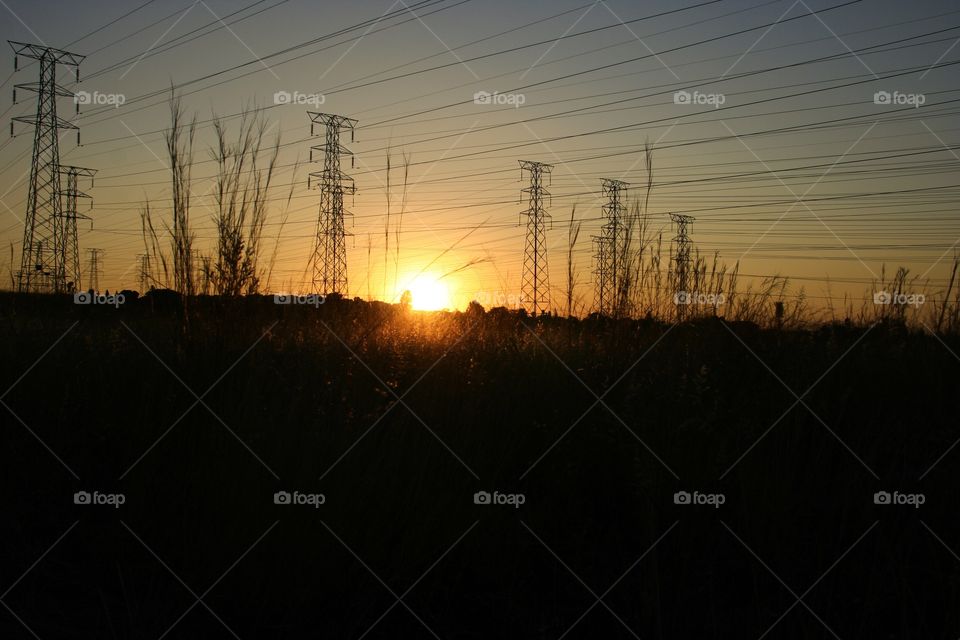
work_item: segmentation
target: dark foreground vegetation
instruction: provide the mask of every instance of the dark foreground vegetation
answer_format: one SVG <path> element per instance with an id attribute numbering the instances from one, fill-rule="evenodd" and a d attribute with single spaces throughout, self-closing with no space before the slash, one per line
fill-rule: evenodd
<path id="1" fill-rule="evenodd" d="M 0 410 L 4 499 L 0 546 L 0 638 L 83 638 L 546 638 L 956 638 L 960 632 L 960 452 L 957 422 L 960 341 L 887 324 L 776 331 L 744 323 L 530 319 L 502 310 L 423 314 L 395 306 L 335 300 L 314 306 L 275 305 L 272 298 L 194 299 L 185 311 L 177 299 L 131 300 L 120 307 L 74 305 L 69 298 L 5 295 L 0 300 L 3 406 Z M 73 504 L 79 491 L 124 495 L 122 506 Z M 474 504 L 478 491 L 523 494 L 523 505 Z M 322 506 L 274 504 L 274 494 L 324 494 Z M 674 504 L 681 491 L 723 497 L 721 506 Z M 874 495 L 885 491 L 923 504 L 875 504 Z"/>

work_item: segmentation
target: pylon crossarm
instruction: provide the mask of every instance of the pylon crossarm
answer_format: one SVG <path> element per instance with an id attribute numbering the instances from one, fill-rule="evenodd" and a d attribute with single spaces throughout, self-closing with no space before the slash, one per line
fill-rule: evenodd
<path id="1" fill-rule="evenodd" d="M 47 87 L 41 87 L 40 83 L 34 82 L 30 82 L 28 83 L 22 83 L 14 85 L 14 90 L 25 90 L 34 93 L 38 93 L 42 90 L 47 90 Z M 58 84 L 56 84 L 49 88 L 57 97 L 75 97 L 76 93 Z"/>
<path id="2" fill-rule="evenodd" d="M 27 124 L 35 127 L 37 123 L 36 117 L 26 116 L 20 116 L 11 118 L 12 121 Z M 64 119 L 57 117 L 56 120 L 58 129 L 68 129 L 75 130 L 79 128 L 79 127 Z"/>
<path id="3" fill-rule="evenodd" d="M 98 170 L 94 169 L 79 167 L 68 165 L 61 165 L 58 166 L 61 173 L 71 173 L 81 177 L 92 177 L 96 174 Z"/>
<path id="4" fill-rule="evenodd" d="M 55 48 L 32 44 L 13 41 L 8 41 L 15 55 L 38 60 L 42 59 L 45 57 L 52 58 L 55 62 L 66 65 L 77 66 L 84 60 L 86 56 L 69 52 Z"/>

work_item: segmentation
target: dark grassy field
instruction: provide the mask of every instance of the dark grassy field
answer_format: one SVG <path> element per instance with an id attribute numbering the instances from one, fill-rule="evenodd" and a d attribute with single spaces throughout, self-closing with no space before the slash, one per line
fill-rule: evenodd
<path id="1" fill-rule="evenodd" d="M 650 321 L 529 319 L 504 311 L 422 314 L 396 306 L 332 300 L 318 307 L 275 305 L 272 298 L 196 299 L 186 311 L 174 302 L 129 301 L 119 308 L 74 305 L 70 298 L 0 295 L 3 404 L 0 408 L 3 488 L 0 637 L 5 638 L 470 638 L 958 638 L 960 625 L 960 447 L 956 448 L 960 341 L 884 325 L 781 332 L 716 320 L 680 325 Z M 73 504 L 77 491 L 124 494 L 122 506 Z M 324 494 L 324 505 L 273 504 L 278 491 Z M 473 503 L 477 491 L 524 494 L 522 506 Z M 874 504 L 879 491 L 924 495 L 922 506 Z M 723 495 L 721 506 L 674 504 L 679 491 Z"/>

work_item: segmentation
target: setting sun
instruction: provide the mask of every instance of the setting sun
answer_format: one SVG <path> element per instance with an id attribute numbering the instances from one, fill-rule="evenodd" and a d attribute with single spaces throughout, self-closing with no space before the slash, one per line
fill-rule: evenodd
<path id="1" fill-rule="evenodd" d="M 435 274 L 425 273 L 414 277 L 399 289 L 401 294 L 405 290 L 411 293 L 411 309 L 423 311 L 433 311 L 447 309 L 452 306 L 447 286 Z"/>

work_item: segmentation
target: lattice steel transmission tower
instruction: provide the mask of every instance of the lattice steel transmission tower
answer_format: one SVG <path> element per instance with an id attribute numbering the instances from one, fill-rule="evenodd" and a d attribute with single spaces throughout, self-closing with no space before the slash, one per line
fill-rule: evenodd
<path id="1" fill-rule="evenodd" d="M 546 240 L 547 224 L 551 215 L 545 210 L 544 199 L 550 196 L 544 185 L 545 180 L 549 183 L 553 165 L 532 161 L 520 160 L 521 176 L 525 173 L 529 175 L 529 186 L 521 190 L 527 194 L 528 208 L 520 214 L 526 215 L 527 219 L 521 291 L 524 306 L 535 316 L 542 313 L 550 308 L 550 295 Z"/>
<path id="2" fill-rule="evenodd" d="M 100 291 L 99 279 L 101 274 L 101 263 L 100 259 L 105 250 L 98 248 L 90 248 L 86 250 L 89 257 L 88 278 L 88 283 L 87 290 L 98 292 Z"/>
<path id="3" fill-rule="evenodd" d="M 594 237 L 596 268 L 596 306 L 598 312 L 605 315 L 616 316 L 622 311 L 627 263 L 626 257 L 628 228 L 625 219 L 626 209 L 625 200 L 629 184 L 619 180 L 604 178 L 602 182 L 602 194 L 608 201 L 602 206 L 605 222 L 601 229 L 601 235 Z"/>
<path id="4" fill-rule="evenodd" d="M 214 282 L 214 275 L 215 267 L 212 261 L 212 257 L 207 255 L 202 255 L 198 253 L 195 259 L 195 263 L 198 264 L 198 281 L 200 284 L 200 292 L 204 295 L 210 295 Z"/>
<path id="5" fill-rule="evenodd" d="M 34 92 L 38 95 L 35 116 L 14 117 L 11 123 L 11 136 L 14 121 L 34 125 L 34 137 L 24 229 L 21 263 L 17 287 L 21 291 L 67 292 L 68 252 L 67 222 L 63 214 L 60 185 L 59 156 L 59 129 L 78 129 L 75 125 L 57 116 L 57 97 L 73 97 L 74 93 L 57 84 L 56 73 L 58 64 L 75 68 L 75 76 L 79 79 L 79 66 L 84 56 L 45 46 L 9 41 L 14 53 L 15 71 L 20 57 L 36 60 L 39 65 L 39 82 L 14 85 L 14 104 L 17 89 Z"/>
<path id="6" fill-rule="evenodd" d="M 690 296 L 694 293 L 689 290 L 690 247 L 691 243 L 688 233 L 689 227 L 696 218 L 692 216 L 681 214 L 669 214 L 675 228 L 675 235 L 673 239 L 675 246 L 675 253 L 674 257 L 675 265 L 674 297 L 676 304 L 678 320 L 683 320 L 690 300 Z"/>
<path id="7" fill-rule="evenodd" d="M 149 289 L 153 282 L 151 262 L 151 258 L 149 254 L 142 254 L 137 256 L 137 259 L 139 263 L 138 281 L 141 294 L 145 294 Z"/>
<path id="8" fill-rule="evenodd" d="M 61 187 L 65 179 L 65 186 L 62 191 L 62 214 L 64 218 L 65 246 L 66 290 L 82 291 L 81 279 L 82 281 L 78 235 L 77 220 L 91 220 L 88 215 L 80 213 L 78 209 L 78 199 L 90 199 L 91 196 L 79 190 L 79 177 L 90 178 L 91 189 L 96 170 L 82 167 L 60 165 L 58 169 L 61 176 Z"/>
<path id="9" fill-rule="evenodd" d="M 344 210 L 344 194 L 355 194 L 355 185 L 352 178 L 341 171 L 341 155 L 349 155 L 353 167 L 353 153 L 340 143 L 340 137 L 344 130 L 350 130 L 351 144 L 354 140 L 354 130 L 357 120 L 338 115 L 308 112 L 311 120 L 311 135 L 314 135 L 314 126 L 319 125 L 325 126 L 325 144 L 310 147 L 310 160 L 314 162 L 313 153 L 321 150 L 324 154 L 324 167 L 322 171 L 309 174 L 308 189 L 312 186 L 312 180 L 318 180 L 321 196 L 314 254 L 312 258 L 313 266 L 313 287 L 320 293 L 336 293 L 347 296 L 346 234 L 343 216 L 351 214 Z"/>

